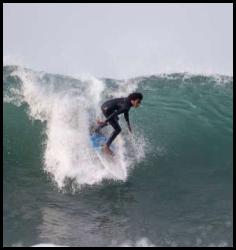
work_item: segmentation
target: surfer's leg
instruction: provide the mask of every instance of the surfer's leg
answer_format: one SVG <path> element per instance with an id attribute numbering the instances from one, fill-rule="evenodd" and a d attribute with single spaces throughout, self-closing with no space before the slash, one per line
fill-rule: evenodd
<path id="1" fill-rule="evenodd" d="M 117 123 L 117 118 L 113 118 L 115 119 L 111 119 L 109 122 L 110 124 L 114 129 L 114 130 L 110 137 L 107 141 L 106 144 L 108 148 L 109 148 L 109 147 L 118 134 L 121 132 L 121 128 L 118 122 Z"/>

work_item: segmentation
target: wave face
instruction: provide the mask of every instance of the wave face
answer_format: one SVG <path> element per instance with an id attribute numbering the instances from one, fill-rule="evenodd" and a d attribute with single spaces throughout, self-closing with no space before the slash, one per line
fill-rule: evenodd
<path id="1" fill-rule="evenodd" d="M 56 188 L 79 199 L 81 203 L 85 198 L 84 192 L 94 192 L 87 196 L 101 195 L 103 202 L 114 202 L 114 197 L 104 201 L 106 194 L 119 191 L 119 200 L 116 192 L 113 195 L 123 204 L 116 205 L 122 210 L 122 205 L 127 208 L 121 223 L 114 219 L 115 226 L 109 229 L 118 242 L 136 241 L 146 237 L 156 246 L 189 246 L 232 245 L 232 199 L 233 137 L 233 77 L 218 75 L 194 75 L 186 73 L 165 74 L 134 78 L 129 80 L 97 79 L 93 77 L 76 78 L 34 71 L 16 66 L 5 66 L 3 70 L 3 79 L 4 101 L 3 105 L 4 157 L 4 196 L 6 207 L 15 205 L 10 200 L 10 194 L 17 188 L 34 196 L 37 191 L 33 192 L 32 187 L 40 186 L 47 191 Z M 106 171 L 96 158 L 89 142 L 89 128 L 97 118 L 102 118 L 100 107 L 104 100 L 115 97 L 126 96 L 133 91 L 140 91 L 144 94 L 143 106 L 130 112 L 130 119 L 134 134 L 129 134 L 123 117 L 120 118 L 122 133 L 116 140 L 118 144 L 118 163 L 125 173 L 124 179 L 116 180 Z M 55 236 L 47 238 L 45 232 L 47 225 L 40 226 L 44 236 L 41 241 L 23 242 L 24 245 L 32 245 L 43 242 L 52 242 L 59 245 L 74 245 L 70 242 L 57 241 L 56 236 L 59 232 L 55 229 Z M 5 244 L 12 244 L 18 242 L 9 236 L 11 219 L 5 221 Z M 116 229 L 123 229 L 122 224 L 126 230 L 131 229 L 128 239 Z M 74 224 L 68 214 L 65 218 L 69 226 Z M 100 245 L 112 245 L 114 238 L 110 240 Z M 111 133 L 112 129 L 106 128 L 106 134 Z M 90 245 L 96 245 L 91 238 Z M 103 237 L 99 233 L 96 237 Z M 48 216 L 46 211 L 43 216 Z"/>

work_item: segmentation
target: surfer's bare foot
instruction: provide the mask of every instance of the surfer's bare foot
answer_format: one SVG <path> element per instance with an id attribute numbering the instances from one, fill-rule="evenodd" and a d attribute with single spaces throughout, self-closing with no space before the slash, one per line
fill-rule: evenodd
<path id="1" fill-rule="evenodd" d="M 102 148 L 104 153 L 108 154 L 113 156 L 114 154 L 106 144 L 105 145 L 104 144 Z"/>

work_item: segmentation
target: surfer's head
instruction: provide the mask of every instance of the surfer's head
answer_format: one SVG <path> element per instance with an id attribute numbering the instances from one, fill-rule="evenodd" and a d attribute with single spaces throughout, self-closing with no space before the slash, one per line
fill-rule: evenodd
<path id="1" fill-rule="evenodd" d="M 141 93 L 135 92 L 136 93 L 132 93 L 128 96 L 128 100 L 131 102 L 132 106 L 136 108 L 139 107 L 143 98 L 143 95 Z"/>

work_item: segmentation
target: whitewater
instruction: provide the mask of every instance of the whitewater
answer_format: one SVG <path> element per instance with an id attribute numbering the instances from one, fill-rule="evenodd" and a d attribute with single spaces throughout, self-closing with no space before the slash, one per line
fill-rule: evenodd
<path id="1" fill-rule="evenodd" d="M 133 81 L 121 82 L 112 88 L 107 89 L 104 82 L 93 77 L 85 79 L 62 78 L 42 73 L 37 73 L 24 69 L 18 69 L 11 74 L 11 77 L 19 79 L 21 86 L 17 89 L 10 89 L 4 98 L 7 103 L 12 101 L 19 106 L 23 103 L 27 103 L 29 109 L 28 114 L 31 119 L 38 120 L 46 123 L 45 133 L 47 138 L 45 142 L 44 169 L 51 175 L 58 186 L 61 190 L 66 184 L 66 179 L 74 179 L 74 185 L 91 184 L 99 183 L 106 178 L 112 178 L 109 173 L 99 161 L 91 146 L 89 132 L 90 126 L 96 124 L 97 118 L 105 119 L 102 116 L 100 106 L 105 99 L 123 96 L 125 97 L 137 88 L 137 84 Z M 124 169 L 125 175 L 123 182 L 128 175 L 129 167 L 143 157 L 144 153 L 144 141 L 143 136 L 135 139 L 132 135 L 126 143 L 129 143 L 129 147 L 132 152 L 133 157 L 128 158 L 124 145 L 124 138 L 121 134 L 117 148 L 117 163 Z M 138 148 L 135 144 L 139 144 Z"/>

